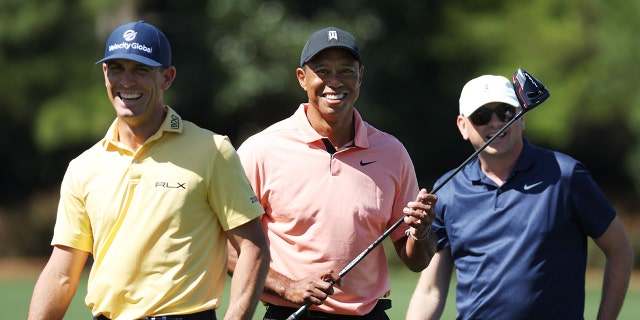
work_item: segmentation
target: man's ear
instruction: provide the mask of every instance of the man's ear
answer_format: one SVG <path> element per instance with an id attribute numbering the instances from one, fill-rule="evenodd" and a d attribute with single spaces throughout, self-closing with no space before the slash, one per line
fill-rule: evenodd
<path id="1" fill-rule="evenodd" d="M 166 90 L 170 87 L 176 76 L 176 68 L 173 66 L 168 66 L 163 72 L 164 81 L 162 87 L 163 90 Z"/>
<path id="2" fill-rule="evenodd" d="M 457 122 L 457 126 L 464 140 L 468 140 L 469 138 L 469 134 L 468 136 L 467 130 L 468 125 L 464 116 L 462 115 L 458 115 L 456 120 Z"/>
<path id="3" fill-rule="evenodd" d="M 296 71 L 296 76 L 300 85 L 304 91 L 307 91 L 306 82 L 306 76 L 305 71 L 306 70 L 302 69 L 306 67 L 304 66 L 300 68 L 297 68 Z"/>

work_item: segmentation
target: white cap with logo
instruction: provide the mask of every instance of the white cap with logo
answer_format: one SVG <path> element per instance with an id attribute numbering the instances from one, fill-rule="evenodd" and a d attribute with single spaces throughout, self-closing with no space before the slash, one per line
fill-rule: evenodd
<path id="1" fill-rule="evenodd" d="M 516 107 L 520 106 L 512 84 L 508 79 L 502 76 L 488 75 L 484 75 L 468 81 L 461 91 L 461 95 L 459 101 L 459 109 L 460 115 L 468 117 L 479 108 L 488 103 L 495 102 L 502 102 Z"/>

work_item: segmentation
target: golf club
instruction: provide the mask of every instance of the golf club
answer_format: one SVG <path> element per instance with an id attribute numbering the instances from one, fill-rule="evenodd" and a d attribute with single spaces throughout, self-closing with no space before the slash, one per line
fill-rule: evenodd
<path id="1" fill-rule="evenodd" d="M 513 86 L 518 100 L 522 108 L 518 113 L 499 130 L 494 134 L 479 148 L 459 166 L 446 177 L 439 185 L 435 186 L 430 193 L 434 194 L 438 191 L 469 163 L 473 160 L 510 126 L 527 112 L 538 106 L 548 98 L 550 94 L 543 84 L 521 67 L 513 74 Z M 404 216 L 396 222 L 352 261 L 339 273 L 340 279 L 345 275 L 358 263 L 377 246 L 392 232 L 404 222 Z M 296 320 L 311 306 L 310 302 L 301 307 L 285 320 Z M 329 282 L 333 285 L 333 281 Z"/>

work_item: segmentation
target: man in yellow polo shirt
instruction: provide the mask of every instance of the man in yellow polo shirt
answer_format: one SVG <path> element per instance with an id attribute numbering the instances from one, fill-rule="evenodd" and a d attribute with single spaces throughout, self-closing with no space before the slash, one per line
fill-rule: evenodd
<path id="1" fill-rule="evenodd" d="M 216 319 L 215 311 L 220 305 L 227 269 L 227 240 L 241 253 L 232 282 L 229 305 L 225 319 L 250 319 L 254 311 L 268 270 L 269 252 L 259 218 L 263 211 L 250 186 L 235 150 L 226 136 L 219 135 L 183 120 L 172 108 L 163 104 L 163 94 L 173 82 L 177 71 L 171 64 L 171 50 L 168 40 L 162 32 L 152 25 L 139 21 L 117 27 L 107 40 L 104 58 L 97 62 L 102 65 L 107 93 L 117 117 L 102 140 L 70 162 L 61 186 L 61 196 L 52 244 L 53 252 L 35 287 L 27 319 L 62 319 L 74 294 L 84 266 L 90 254 L 93 259 L 85 301 L 96 319 L 190 319 Z"/>

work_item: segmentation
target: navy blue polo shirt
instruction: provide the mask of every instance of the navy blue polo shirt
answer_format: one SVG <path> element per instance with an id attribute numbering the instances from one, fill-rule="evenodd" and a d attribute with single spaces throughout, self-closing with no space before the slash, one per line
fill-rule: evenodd
<path id="1" fill-rule="evenodd" d="M 614 210 L 583 164 L 566 155 L 534 146 L 524 139 L 524 148 L 512 173 L 501 187 L 483 174 L 477 159 L 471 162 L 438 192 L 437 215 L 432 227 L 438 236 L 438 250 L 450 246 L 458 280 L 456 292 L 458 319 L 582 319 L 584 311 L 584 281 L 587 257 L 587 237 L 597 238 L 603 234 L 616 215 Z"/>

